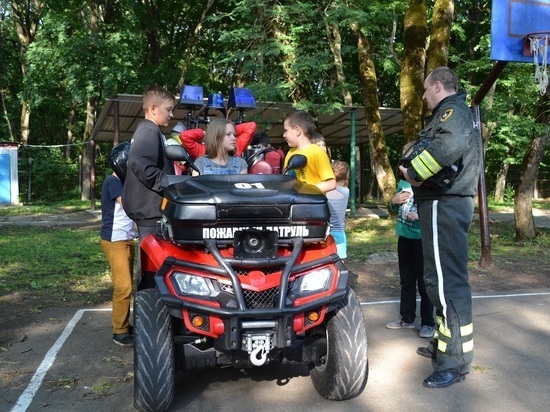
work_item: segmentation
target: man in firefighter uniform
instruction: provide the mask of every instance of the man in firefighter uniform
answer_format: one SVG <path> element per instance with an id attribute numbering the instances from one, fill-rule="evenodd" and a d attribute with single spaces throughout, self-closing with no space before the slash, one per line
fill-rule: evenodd
<path id="1" fill-rule="evenodd" d="M 471 291 L 467 266 L 468 262 L 468 233 L 473 218 L 474 202 L 481 167 L 482 145 L 479 127 L 475 124 L 472 112 L 465 102 L 466 92 L 458 92 L 457 76 L 448 67 L 437 67 L 425 79 L 423 97 L 432 113 L 427 122 L 427 126 L 420 134 L 419 148 L 413 157 L 399 166 L 406 180 L 411 183 L 418 206 L 421 227 L 424 261 L 424 279 L 428 295 L 436 308 L 438 326 L 431 347 L 417 349 L 420 355 L 434 357 L 437 362 L 436 371 L 423 381 L 423 386 L 430 388 L 443 388 L 464 380 L 466 374 L 470 371 L 473 358 L 473 335 Z"/>

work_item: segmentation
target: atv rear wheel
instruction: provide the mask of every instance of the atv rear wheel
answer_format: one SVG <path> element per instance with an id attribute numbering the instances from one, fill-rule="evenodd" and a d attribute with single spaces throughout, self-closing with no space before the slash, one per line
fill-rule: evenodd
<path id="1" fill-rule="evenodd" d="M 321 365 L 314 365 L 310 372 L 311 379 L 315 388 L 320 395 L 329 400 L 346 400 L 359 395 L 363 390 L 367 382 L 368 376 L 367 344 L 366 327 L 362 311 L 358 300 L 353 289 L 348 289 L 347 296 L 335 313 L 328 321 L 326 327 L 326 340 L 327 348 L 326 353 L 321 359 Z"/>
<path id="2" fill-rule="evenodd" d="M 134 305 L 134 405 L 137 411 L 165 411 L 171 405 L 175 392 L 175 362 L 173 336 L 170 316 L 163 302 L 157 289 L 147 289 L 137 292 Z"/>

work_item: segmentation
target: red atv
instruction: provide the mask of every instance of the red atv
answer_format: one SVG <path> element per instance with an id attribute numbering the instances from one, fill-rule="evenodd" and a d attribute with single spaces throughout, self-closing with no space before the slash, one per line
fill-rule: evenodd
<path id="1" fill-rule="evenodd" d="M 308 364 L 314 386 L 320 395 L 330 400 L 345 400 L 359 395 L 367 384 L 368 372 L 366 326 L 358 299 L 348 284 L 348 271 L 338 256 L 333 238 L 327 235 L 329 214 L 326 198 L 315 186 L 304 184 L 290 175 L 242 175 L 169 176 L 165 179 L 159 235 L 145 238 L 140 249 L 142 273 L 134 303 L 134 407 L 140 411 L 157 411 L 169 408 L 176 392 L 175 375 L 177 371 L 210 368 L 230 364 L 237 368 L 258 367 L 274 362 Z M 165 153 L 172 160 L 189 160 L 181 146 L 168 146 Z M 291 160 L 288 169 L 304 167 L 306 158 L 297 154 Z"/>

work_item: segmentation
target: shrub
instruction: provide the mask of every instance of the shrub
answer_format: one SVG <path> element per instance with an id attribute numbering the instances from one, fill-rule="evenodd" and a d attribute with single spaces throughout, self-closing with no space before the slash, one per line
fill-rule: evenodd
<path id="1" fill-rule="evenodd" d="M 25 202 L 29 199 L 28 193 L 30 185 L 31 194 L 30 199 L 33 201 L 57 201 L 73 199 L 80 196 L 79 183 L 79 167 L 78 160 L 66 159 L 61 148 L 23 148 L 19 153 L 19 177 L 20 195 L 21 201 Z"/>

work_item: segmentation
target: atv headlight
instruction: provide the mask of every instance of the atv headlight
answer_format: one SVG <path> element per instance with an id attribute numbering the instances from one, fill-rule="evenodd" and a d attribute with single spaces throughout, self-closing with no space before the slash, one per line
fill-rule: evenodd
<path id="1" fill-rule="evenodd" d="M 328 289 L 332 275 L 332 270 L 329 268 L 324 268 L 312 271 L 298 279 L 299 283 L 299 293 L 307 293 L 320 291 Z"/>
<path id="2" fill-rule="evenodd" d="M 183 294 L 187 294 L 201 296 L 209 296 L 213 293 L 213 289 L 209 280 L 209 279 L 203 277 L 179 272 L 175 272 L 173 275 L 173 279 L 174 279 L 182 295 Z"/>

